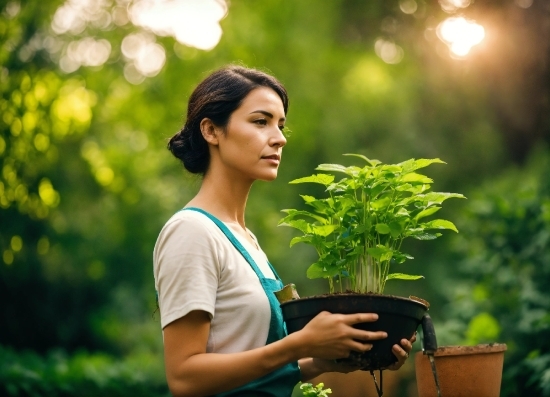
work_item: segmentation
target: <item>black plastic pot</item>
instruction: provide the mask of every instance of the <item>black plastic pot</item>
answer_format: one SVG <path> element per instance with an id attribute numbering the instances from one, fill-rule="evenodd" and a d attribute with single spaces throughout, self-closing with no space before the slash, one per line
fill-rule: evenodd
<path id="1" fill-rule="evenodd" d="M 283 315 L 289 333 L 295 332 L 301 329 L 314 317 L 322 311 L 327 311 L 331 313 L 351 314 L 356 313 L 377 313 L 380 317 L 374 322 L 356 324 L 355 328 L 371 331 L 384 331 L 389 335 L 385 339 L 373 341 L 373 348 L 368 352 L 362 354 L 353 352 L 348 359 L 341 360 L 347 363 L 361 366 L 363 370 L 375 370 L 382 369 L 397 361 L 392 352 L 392 345 L 400 343 L 401 338 L 410 339 L 421 322 L 428 309 L 426 305 L 418 301 L 407 298 L 387 295 L 346 293 L 342 294 L 316 296 L 289 301 L 281 304 Z"/>

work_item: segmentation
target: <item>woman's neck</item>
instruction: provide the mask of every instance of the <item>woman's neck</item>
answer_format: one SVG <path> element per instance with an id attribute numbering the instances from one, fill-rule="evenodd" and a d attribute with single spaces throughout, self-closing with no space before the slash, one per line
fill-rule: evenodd
<path id="1" fill-rule="evenodd" d="M 243 229 L 246 228 L 245 223 L 245 210 L 248 197 L 253 181 L 249 180 L 246 181 L 231 177 L 231 175 L 225 175 L 218 173 L 207 173 L 204 178 L 198 193 L 187 205 L 201 208 L 215 216 L 224 222 L 235 223 L 239 224 Z"/>

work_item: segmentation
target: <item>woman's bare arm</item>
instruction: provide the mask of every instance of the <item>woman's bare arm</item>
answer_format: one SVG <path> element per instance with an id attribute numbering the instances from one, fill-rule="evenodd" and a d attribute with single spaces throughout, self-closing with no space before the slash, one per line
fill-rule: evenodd
<path id="1" fill-rule="evenodd" d="M 355 329 L 351 325 L 359 322 L 376 321 L 377 315 L 368 313 L 348 315 L 332 314 L 324 312 L 315 317 L 303 330 L 294 333 L 281 340 L 259 348 L 243 352 L 228 354 L 205 353 L 210 326 L 210 320 L 208 314 L 202 311 L 194 311 L 164 327 L 164 338 L 166 370 L 169 388 L 175 397 L 205 396 L 236 388 L 301 358 L 314 356 L 324 359 L 346 358 L 351 350 L 362 352 L 370 350 L 373 346 L 367 341 L 385 338 L 385 332 L 371 332 Z"/>

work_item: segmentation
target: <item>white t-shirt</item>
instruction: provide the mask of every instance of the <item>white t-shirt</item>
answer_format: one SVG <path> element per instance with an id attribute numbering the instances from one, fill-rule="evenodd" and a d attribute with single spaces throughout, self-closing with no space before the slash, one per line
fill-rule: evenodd
<path id="1" fill-rule="evenodd" d="M 209 313 L 211 320 L 210 332 L 206 352 L 227 353 L 245 351 L 265 345 L 269 328 L 271 312 L 268 299 L 262 287 L 258 277 L 249 264 L 214 222 L 202 213 L 186 209 L 177 213 L 169 219 L 159 234 L 154 251 L 154 269 L 155 285 L 158 295 L 162 328 L 193 310 L 201 310 Z M 266 278 L 275 278 L 264 253 L 233 231 L 233 233 L 250 254 Z"/>

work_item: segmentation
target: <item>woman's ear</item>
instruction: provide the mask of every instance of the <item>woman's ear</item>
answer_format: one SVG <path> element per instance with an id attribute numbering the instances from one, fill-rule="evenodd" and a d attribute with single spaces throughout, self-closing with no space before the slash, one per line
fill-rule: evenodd
<path id="1" fill-rule="evenodd" d="M 200 123 L 200 129 L 202 134 L 204 138 L 209 144 L 217 146 L 219 143 L 219 128 L 215 126 L 213 122 L 208 118 L 203 118 Z"/>

